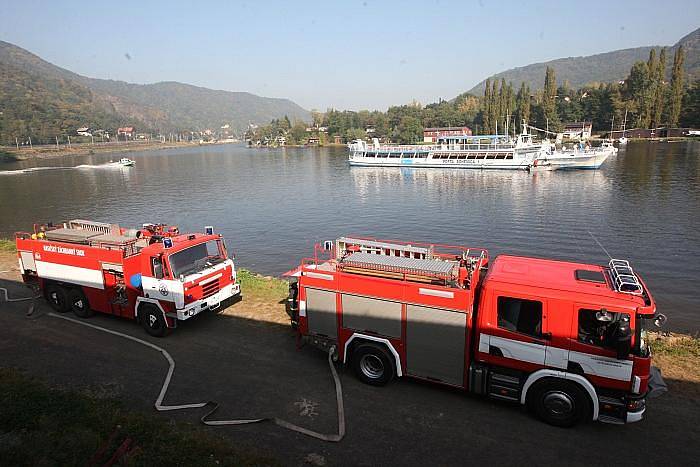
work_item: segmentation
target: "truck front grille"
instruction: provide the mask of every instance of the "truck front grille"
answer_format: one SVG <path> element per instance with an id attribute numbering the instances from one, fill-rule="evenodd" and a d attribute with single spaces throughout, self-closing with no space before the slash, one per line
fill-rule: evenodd
<path id="1" fill-rule="evenodd" d="M 218 292 L 219 292 L 220 288 L 219 284 L 219 280 L 217 279 L 202 286 L 202 298 L 206 298 L 211 296 Z"/>

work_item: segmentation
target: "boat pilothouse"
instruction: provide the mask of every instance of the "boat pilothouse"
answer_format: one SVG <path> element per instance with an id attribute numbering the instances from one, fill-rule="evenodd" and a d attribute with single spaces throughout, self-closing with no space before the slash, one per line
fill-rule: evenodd
<path id="1" fill-rule="evenodd" d="M 435 145 L 381 145 L 375 137 L 371 146 L 363 140 L 356 140 L 349 144 L 349 164 L 355 166 L 423 167 L 482 168 L 505 169 L 526 169 L 550 147 L 548 142 L 535 143 L 531 135 L 524 131 L 515 138 L 505 135 L 449 136 L 439 138 Z"/>

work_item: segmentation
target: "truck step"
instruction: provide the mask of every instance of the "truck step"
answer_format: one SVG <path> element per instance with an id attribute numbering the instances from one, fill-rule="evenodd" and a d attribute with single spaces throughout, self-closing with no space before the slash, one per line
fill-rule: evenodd
<path id="1" fill-rule="evenodd" d="M 497 373 L 492 373 L 489 378 L 488 393 L 489 396 L 496 399 L 516 402 L 520 400 L 520 379 L 516 377 Z"/>
<path id="2" fill-rule="evenodd" d="M 612 424 L 621 425 L 625 424 L 625 422 L 619 418 L 606 415 L 599 415 L 598 420 L 599 421 L 605 423 Z"/>

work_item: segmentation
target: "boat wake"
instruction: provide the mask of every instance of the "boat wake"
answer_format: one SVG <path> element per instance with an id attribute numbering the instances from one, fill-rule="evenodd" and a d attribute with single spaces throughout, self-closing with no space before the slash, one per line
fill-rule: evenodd
<path id="1" fill-rule="evenodd" d="M 68 170 L 110 169 L 121 169 L 125 166 L 118 162 L 110 162 L 102 164 L 83 164 L 76 166 L 54 166 L 36 167 L 14 170 L 0 171 L 0 175 L 17 175 L 31 173 L 41 171 Z"/>

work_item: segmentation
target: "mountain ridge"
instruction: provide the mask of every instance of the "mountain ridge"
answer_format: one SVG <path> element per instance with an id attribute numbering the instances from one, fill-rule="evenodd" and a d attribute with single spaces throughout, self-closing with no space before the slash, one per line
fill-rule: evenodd
<path id="1" fill-rule="evenodd" d="M 53 64 L 16 45 L 0 40 L 0 70 L 4 79 L 0 86 L 0 108 L 10 109 L 4 120 L 13 123 L 15 133 L 29 133 L 45 119 L 51 120 L 53 126 L 57 125 L 62 114 L 67 124 L 58 126 L 94 126 L 105 123 L 136 126 L 164 131 L 174 131 L 214 129 L 228 123 L 233 129 L 244 129 L 249 123 L 263 124 L 286 115 L 291 119 L 310 121 L 310 113 L 289 99 L 258 96 L 249 92 L 219 90 L 173 81 L 165 81 L 147 84 L 137 84 L 119 80 L 93 78 L 81 75 Z M 53 128 L 54 132 L 66 132 L 68 128 Z"/>
<path id="2" fill-rule="evenodd" d="M 491 75 L 466 92 L 477 95 L 483 94 L 486 79 L 497 80 L 504 78 L 506 82 L 511 82 L 517 87 L 523 82 L 530 86 L 531 90 L 542 89 L 544 82 L 545 71 L 547 66 L 554 67 L 558 83 L 568 81 L 571 87 L 577 88 L 596 82 L 607 83 L 626 79 L 633 64 L 638 61 L 647 61 L 651 48 L 659 50 L 663 47 L 667 48 L 667 73 L 669 77 L 673 58 L 673 54 L 679 45 L 683 45 L 686 55 L 684 67 L 689 79 L 700 78 L 700 27 L 684 36 L 672 46 L 647 46 L 622 49 L 585 56 L 567 57 L 550 60 L 513 68 Z"/>

